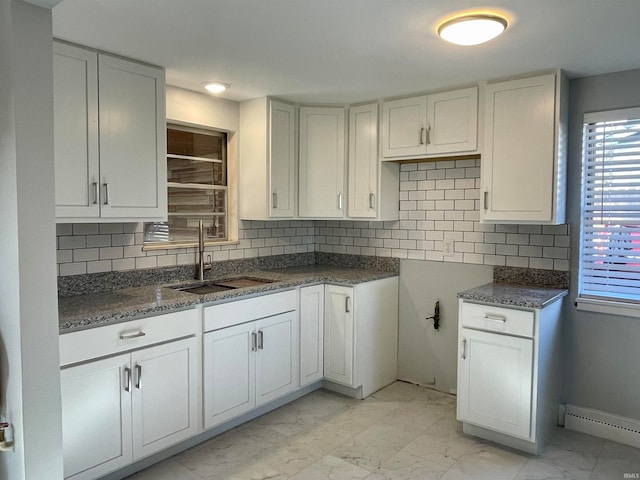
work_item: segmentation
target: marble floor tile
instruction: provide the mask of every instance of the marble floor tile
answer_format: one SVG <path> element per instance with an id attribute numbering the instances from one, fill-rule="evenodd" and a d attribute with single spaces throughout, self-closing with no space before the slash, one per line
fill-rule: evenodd
<path id="1" fill-rule="evenodd" d="M 609 441 L 606 441 L 594 468 L 591 480 L 603 480 L 633 478 L 640 478 L 640 450 L 635 448 Z"/>
<path id="2" fill-rule="evenodd" d="M 326 455 L 291 478 L 293 480 L 324 480 L 328 479 L 335 480 L 354 480 L 368 478 L 371 472 L 331 455 Z"/>
<path id="3" fill-rule="evenodd" d="M 397 382 L 362 401 L 321 390 L 317 391 L 132 476 L 128 480 L 360 480 L 624 480 L 640 473 L 640 450 L 561 428 L 556 429 L 542 454 L 536 457 L 515 451 L 463 434 L 461 423 L 456 420 L 456 400 L 454 396 L 402 382 Z"/>
<path id="4" fill-rule="evenodd" d="M 526 455 L 517 453 L 488 444 L 481 443 L 470 448 L 441 478 L 441 480 L 513 480 L 523 467 L 527 459 Z"/>

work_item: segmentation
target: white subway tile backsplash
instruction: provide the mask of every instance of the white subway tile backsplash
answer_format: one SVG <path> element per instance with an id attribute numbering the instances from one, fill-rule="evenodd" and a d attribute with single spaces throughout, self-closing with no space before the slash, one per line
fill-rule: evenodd
<path id="1" fill-rule="evenodd" d="M 107 272 L 112 271 L 112 262 L 109 260 L 101 260 L 95 261 L 87 262 L 87 268 L 86 273 L 96 273 Z"/>
<path id="2" fill-rule="evenodd" d="M 240 221 L 238 244 L 206 247 L 214 261 L 317 251 L 438 261 L 551 269 L 569 271 L 570 234 L 568 225 L 549 226 L 529 225 L 496 225 L 479 223 L 480 193 L 480 160 L 451 160 L 447 161 L 402 164 L 400 168 L 400 221 L 308 220 Z M 144 225 L 140 222 L 121 224 L 57 224 L 57 234 L 59 275 L 72 275 L 98 271 L 121 270 L 191 264 L 196 263 L 196 248 L 142 251 Z M 442 251 L 443 238 L 454 239 L 454 256 L 444 257 Z"/>

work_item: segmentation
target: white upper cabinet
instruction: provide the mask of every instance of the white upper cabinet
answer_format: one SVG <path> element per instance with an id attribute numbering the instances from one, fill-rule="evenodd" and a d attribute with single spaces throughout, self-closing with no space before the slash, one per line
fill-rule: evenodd
<path id="1" fill-rule="evenodd" d="M 388 158 L 404 156 L 421 155 L 426 154 L 426 146 L 424 137 L 426 125 L 426 109 L 427 99 L 425 95 L 420 97 L 384 102 L 383 107 L 383 118 L 382 122 L 383 128 L 382 138 L 383 144 L 383 157 Z"/>
<path id="2" fill-rule="evenodd" d="M 344 207 L 346 203 L 345 188 L 345 112 L 344 108 L 329 107 L 300 107 L 299 184 L 299 217 L 330 218 L 344 218 Z"/>
<path id="3" fill-rule="evenodd" d="M 96 218 L 100 215 L 99 196 L 98 108 L 97 54 L 93 52 L 69 45 L 53 42 L 54 54 L 53 62 L 54 72 L 54 138 L 56 217 L 77 217 Z"/>
<path id="4" fill-rule="evenodd" d="M 566 83 L 559 72 L 545 75 L 490 84 L 486 86 L 485 137 L 481 179 L 482 193 L 481 221 L 491 223 L 508 223 L 557 224 L 564 222 L 565 210 L 566 132 L 567 100 Z"/>
<path id="5" fill-rule="evenodd" d="M 375 218 L 377 213 L 378 189 L 378 159 L 377 138 L 378 104 L 372 104 L 351 108 L 349 112 L 349 145 L 348 168 L 348 217 Z"/>
<path id="6" fill-rule="evenodd" d="M 167 213 L 166 170 L 166 145 L 164 71 L 160 68 L 150 66 L 65 44 L 54 42 L 54 136 L 55 144 L 56 216 L 60 222 L 165 220 Z"/>
<path id="7" fill-rule="evenodd" d="M 427 156 L 439 156 L 452 154 L 473 152 L 477 150 L 478 87 L 472 87 L 454 91 L 384 102 L 382 120 L 382 156 L 386 159 L 409 158 L 421 158 Z"/>
<path id="8" fill-rule="evenodd" d="M 240 164 L 239 187 L 239 202 L 240 218 L 245 219 L 264 220 L 274 218 L 291 218 L 295 216 L 296 184 L 296 109 L 294 105 L 270 98 L 260 98 L 240 103 L 240 126 L 239 149 Z"/>
<path id="9" fill-rule="evenodd" d="M 458 152 L 467 152 L 476 150 L 477 146 L 478 116 L 478 91 L 476 87 L 431 95 L 427 96 L 427 115 L 426 154 L 446 154 Z"/>

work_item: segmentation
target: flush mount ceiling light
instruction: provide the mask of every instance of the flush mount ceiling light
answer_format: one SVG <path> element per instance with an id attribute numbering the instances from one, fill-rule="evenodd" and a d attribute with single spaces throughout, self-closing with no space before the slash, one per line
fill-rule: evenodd
<path id="1" fill-rule="evenodd" d="M 445 40 L 452 43 L 465 46 L 481 44 L 490 40 L 498 36 L 506 30 L 508 23 L 505 18 L 495 14 L 490 14 L 476 13 L 454 17 L 440 24 L 437 30 L 439 36 Z"/>
<path id="2" fill-rule="evenodd" d="M 218 82 L 208 82 L 204 84 L 203 84 L 205 89 L 210 92 L 216 94 L 218 94 L 224 92 L 229 86 L 230 85 Z"/>

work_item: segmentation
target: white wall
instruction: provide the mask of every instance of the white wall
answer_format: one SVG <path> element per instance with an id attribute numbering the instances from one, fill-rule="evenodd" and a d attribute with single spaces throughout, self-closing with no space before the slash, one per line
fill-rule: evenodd
<path id="1" fill-rule="evenodd" d="M 577 311 L 571 302 L 566 302 L 564 341 L 565 346 L 564 399 L 570 403 L 640 420 L 640 319 L 634 318 Z M 584 113 L 605 110 L 640 106 L 640 70 L 630 71 L 572 80 L 570 102 L 568 184 L 568 218 L 572 225 L 571 296 L 577 296 L 579 256 L 578 251 L 580 212 L 582 131 Z"/>
<path id="2" fill-rule="evenodd" d="M 51 11 L 17 0 L 2 0 L 0 8 L 0 183 L 0 255 L 2 261 L 0 288 L 0 366 L 1 372 L 0 417 L 13 425 L 15 442 L 14 451 L 0 453 L 0 479 L 62 479 L 61 416 L 60 395 L 57 306 L 54 239 L 55 235 L 53 169 L 53 96 Z"/>
<path id="3" fill-rule="evenodd" d="M 420 384 L 431 384 L 435 381 L 432 387 L 445 392 L 450 392 L 456 389 L 457 373 L 457 338 L 458 306 L 457 293 L 492 281 L 493 270 L 491 266 L 446 263 L 429 261 L 402 260 L 400 264 L 398 374 L 400 379 Z M 440 329 L 435 331 L 433 321 L 425 318 L 433 315 L 435 302 L 440 300 Z"/>

